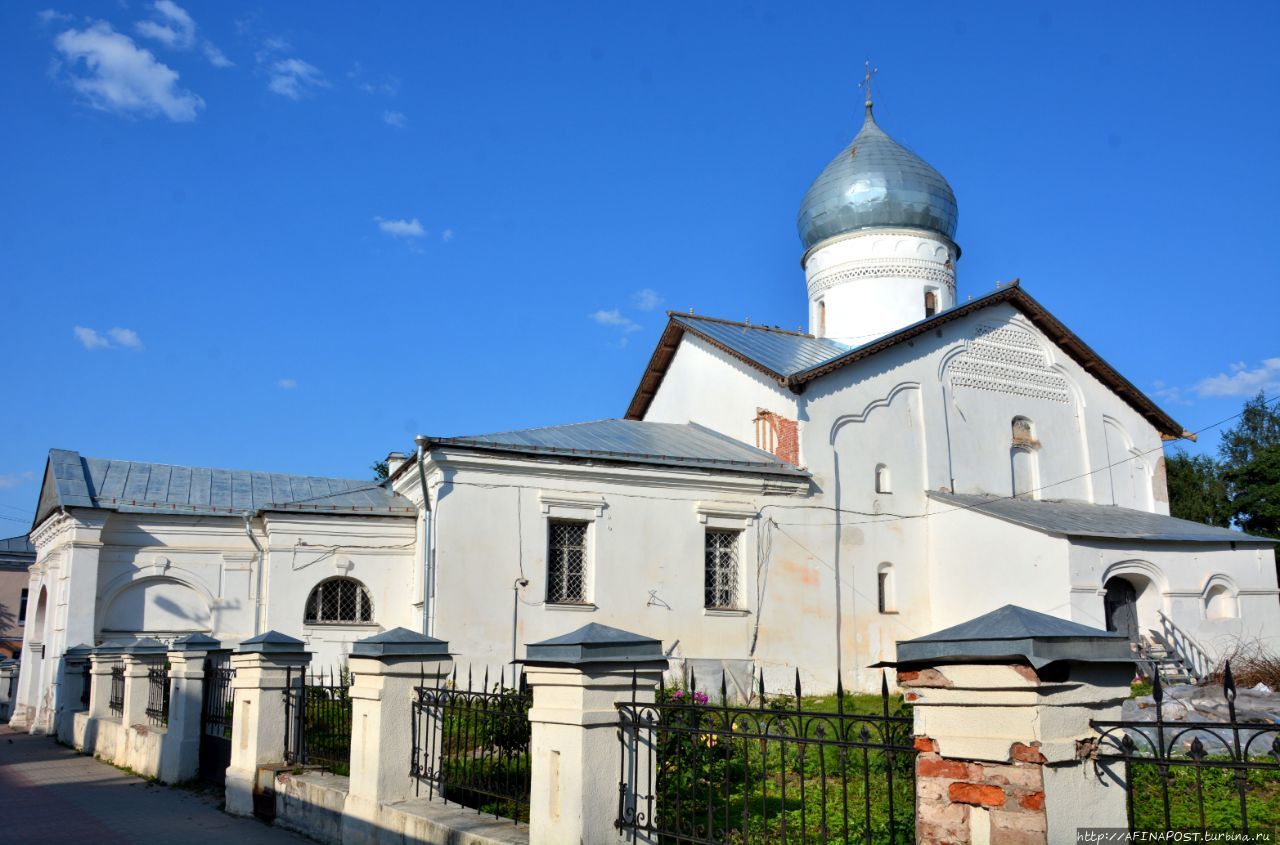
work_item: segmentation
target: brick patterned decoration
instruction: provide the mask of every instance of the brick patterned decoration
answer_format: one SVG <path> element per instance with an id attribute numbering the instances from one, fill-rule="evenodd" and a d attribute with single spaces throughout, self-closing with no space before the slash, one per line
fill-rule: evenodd
<path id="1" fill-rule="evenodd" d="M 927 737 L 917 737 L 914 744 L 919 752 L 916 762 L 917 790 L 916 797 L 917 843 L 921 845 L 968 845 L 974 841 L 973 831 L 976 825 L 989 826 L 991 845 L 1047 845 L 1047 819 L 1044 811 L 1043 758 L 1038 749 L 1038 743 L 1011 745 L 1008 763 L 998 763 L 955 760 L 941 757 L 933 740 Z M 988 814 L 985 822 L 973 817 L 980 812 Z"/>
<path id="2" fill-rule="evenodd" d="M 795 466 L 799 466 L 798 427 L 797 421 L 786 418 L 774 412 L 758 407 L 755 420 L 756 430 L 756 446 L 773 454 L 780 459 Z"/>

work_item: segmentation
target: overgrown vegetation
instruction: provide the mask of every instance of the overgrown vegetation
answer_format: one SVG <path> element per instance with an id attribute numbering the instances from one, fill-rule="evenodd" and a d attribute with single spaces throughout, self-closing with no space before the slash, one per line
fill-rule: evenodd
<path id="1" fill-rule="evenodd" d="M 1233 678 L 1237 688 L 1251 688 L 1261 683 L 1273 690 L 1280 690 L 1280 657 L 1258 640 L 1240 640 L 1224 652 L 1210 676 L 1210 682 L 1219 686 L 1223 683 L 1226 664 L 1230 663 Z"/>
<path id="2" fill-rule="evenodd" d="M 1206 759 L 1206 767 L 1170 766 L 1168 778 L 1170 817 L 1166 826 L 1161 772 L 1154 763 L 1136 763 L 1129 766 L 1133 786 L 1134 829 L 1142 831 L 1188 830 L 1237 831 L 1244 829 L 1240 795 L 1234 770 L 1211 766 L 1214 761 L 1228 761 L 1226 757 L 1213 756 Z M 1280 830 L 1280 773 L 1273 769 L 1246 771 L 1244 792 L 1248 826 L 1251 831 L 1275 833 Z M 1204 814 L 1202 823 L 1197 795 L 1203 795 Z"/>

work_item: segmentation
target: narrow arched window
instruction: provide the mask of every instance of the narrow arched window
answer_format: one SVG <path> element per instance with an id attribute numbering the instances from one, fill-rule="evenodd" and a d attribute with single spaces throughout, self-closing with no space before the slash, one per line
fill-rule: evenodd
<path id="1" fill-rule="evenodd" d="M 935 291 L 931 290 L 927 290 L 924 295 L 925 318 L 930 317 L 937 313 L 937 295 Z"/>
<path id="2" fill-rule="evenodd" d="M 816 307 L 816 335 L 822 337 L 826 337 L 826 309 L 824 300 L 818 300 Z"/>
<path id="3" fill-rule="evenodd" d="M 1015 416 L 1011 423 L 1011 470 L 1013 495 L 1019 497 L 1038 498 L 1038 458 L 1037 454 L 1040 444 L 1035 438 L 1033 422 L 1024 416 Z"/>
<path id="4" fill-rule="evenodd" d="M 317 585 L 308 596 L 304 617 L 305 624 L 368 624 L 373 622 L 372 604 L 369 592 L 363 584 L 352 578 L 340 577 L 327 580 Z"/>
<path id="5" fill-rule="evenodd" d="M 875 471 L 875 492 L 882 494 L 888 494 L 892 493 L 891 479 L 889 469 L 886 464 L 881 463 L 876 466 Z"/>
<path id="6" fill-rule="evenodd" d="M 877 589 L 878 611 L 883 614 L 896 612 L 896 600 L 894 595 L 893 566 L 890 562 L 880 563 L 877 569 Z"/>

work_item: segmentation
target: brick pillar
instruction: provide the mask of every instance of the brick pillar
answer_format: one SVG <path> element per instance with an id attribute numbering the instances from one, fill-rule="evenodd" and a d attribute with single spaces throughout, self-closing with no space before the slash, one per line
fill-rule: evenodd
<path id="1" fill-rule="evenodd" d="M 453 666 L 447 643 L 400 627 L 354 643 L 348 665 L 355 679 L 352 689 L 352 736 L 349 787 L 342 820 L 342 840 L 345 845 L 379 842 L 379 806 L 413 798 L 415 782 L 410 777 L 410 750 L 412 746 L 412 706 L 416 685 L 440 686 Z"/>
<path id="2" fill-rule="evenodd" d="M 637 701 L 649 703 L 667 665 L 659 641 L 593 623 L 566 635 L 526 646 L 526 679 L 533 692 L 530 751 L 531 779 L 529 845 L 622 842 L 622 835 L 615 825 L 619 810 L 618 776 L 623 760 L 616 703 L 632 700 L 634 679 Z M 642 759 L 627 761 L 631 772 L 652 770 L 652 749 L 641 747 Z M 642 835 L 626 839 L 630 843 L 649 841 Z M 640 783 L 653 783 L 645 775 L 639 775 Z"/>
<path id="3" fill-rule="evenodd" d="M 88 709 L 81 701 L 86 683 L 83 672 L 84 667 L 89 664 L 92 648 L 82 644 L 68 649 L 63 656 L 61 689 L 62 693 L 56 720 L 57 739 L 68 746 L 74 744 L 74 714 Z"/>
<path id="4" fill-rule="evenodd" d="M 899 672 L 898 683 L 914 707 L 917 756 L 917 843 L 1032 845 L 1075 841 L 1076 827 L 1126 827 L 1124 787 L 1096 778 L 1092 764 L 1078 755 L 1091 736 L 1090 719 L 1119 719 L 1120 705 L 1128 695 L 1132 668 L 1122 664 L 1062 664 L 1042 674 L 1024 663 L 936 665 Z"/>
<path id="5" fill-rule="evenodd" d="M 202 634 L 191 634 L 176 639 L 168 651 L 170 696 L 167 730 L 161 750 L 159 768 L 159 779 L 166 783 L 178 783 L 195 778 L 199 770 L 200 724 L 203 695 L 204 663 L 208 652 L 220 648 L 219 641 Z"/>
<path id="6" fill-rule="evenodd" d="M 286 707 L 284 693 L 287 685 L 302 687 L 304 673 L 311 658 L 301 641 L 275 631 L 269 631 L 242 642 L 238 652 L 232 655 L 235 678 L 233 684 L 234 701 L 231 762 L 226 774 L 226 811 L 232 814 L 246 816 L 254 814 L 256 800 L 261 803 L 265 812 L 274 812 L 274 779 L 276 770 L 284 766 Z"/>

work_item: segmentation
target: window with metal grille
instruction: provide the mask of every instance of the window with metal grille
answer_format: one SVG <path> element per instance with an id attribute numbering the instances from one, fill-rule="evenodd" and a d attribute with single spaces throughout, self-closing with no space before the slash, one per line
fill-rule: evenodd
<path id="1" fill-rule="evenodd" d="M 551 603 L 587 603 L 586 561 L 587 557 L 587 523 L 578 521 L 551 521 L 549 525 L 548 542 L 547 601 Z"/>
<path id="2" fill-rule="evenodd" d="M 373 622 L 371 598 L 366 587 L 357 580 L 349 578 L 332 578 L 316 586 L 307 599 L 304 621 L 308 624 L 368 624 Z"/>
<path id="3" fill-rule="evenodd" d="M 739 571 L 738 553 L 740 531 L 708 530 L 706 534 L 705 551 L 705 604 L 706 608 L 725 609 L 733 609 L 738 607 L 738 575 Z"/>

